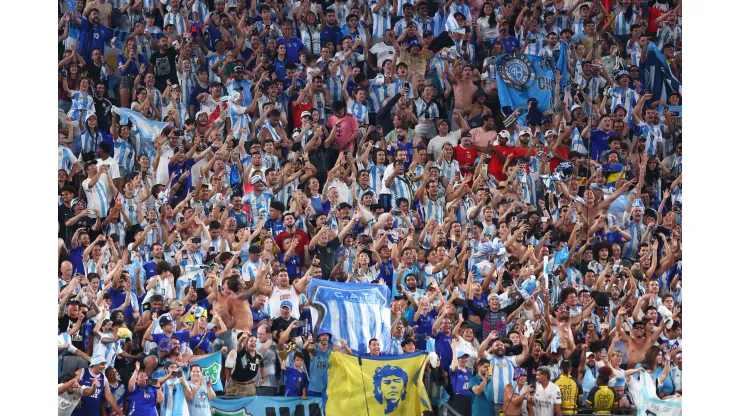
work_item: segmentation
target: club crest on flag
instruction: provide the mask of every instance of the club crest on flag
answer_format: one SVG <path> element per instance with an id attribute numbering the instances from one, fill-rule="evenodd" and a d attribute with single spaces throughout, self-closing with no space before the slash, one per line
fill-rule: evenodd
<path id="1" fill-rule="evenodd" d="M 502 78 L 507 85 L 518 90 L 525 90 L 534 82 L 536 75 L 533 64 L 525 55 L 517 53 L 505 55 L 500 62 L 498 67 L 500 71 Z"/>

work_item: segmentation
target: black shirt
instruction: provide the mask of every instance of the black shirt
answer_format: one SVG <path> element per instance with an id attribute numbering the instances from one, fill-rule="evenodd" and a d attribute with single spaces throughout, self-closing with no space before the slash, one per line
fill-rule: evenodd
<path id="1" fill-rule="evenodd" d="M 92 60 L 83 67 L 82 71 L 87 71 L 89 76 L 94 82 L 90 85 L 94 88 L 95 85 L 100 82 L 101 77 L 102 65 L 99 68 Z"/>
<path id="2" fill-rule="evenodd" d="M 237 352 L 237 357 L 235 366 L 232 372 L 232 380 L 239 382 L 248 382 L 253 380 L 256 376 L 260 368 L 264 367 L 262 356 L 255 352 L 255 356 L 251 356 L 246 348 Z"/>
<path id="3" fill-rule="evenodd" d="M 328 280 L 333 268 L 336 263 L 337 253 L 337 249 L 340 245 L 340 240 L 336 237 L 331 240 L 324 246 L 317 244 L 314 249 L 310 251 L 310 257 L 317 256 L 320 261 L 320 265 L 322 272 L 322 278 Z"/>
<path id="4" fill-rule="evenodd" d="M 100 130 L 106 132 L 110 132 L 111 122 L 111 114 L 112 104 L 108 99 L 104 98 L 99 100 L 93 96 L 95 112 L 98 121 L 98 125 Z"/>
<path id="5" fill-rule="evenodd" d="M 527 383 L 530 384 L 536 382 L 536 377 L 537 369 L 541 366 L 545 366 L 549 364 L 549 357 L 543 353 L 538 360 L 535 360 L 533 356 L 529 356 L 527 360 L 523 363 L 523 367 L 527 370 Z"/>
<path id="6" fill-rule="evenodd" d="M 290 317 L 288 321 L 281 317 L 277 317 L 272 320 L 271 331 L 277 331 L 275 338 L 279 339 L 283 331 L 287 329 L 291 323 L 297 319 Z M 297 327 L 292 330 L 290 335 L 291 339 L 301 335 L 301 329 Z"/>
<path id="7" fill-rule="evenodd" d="M 173 85 L 178 83 L 176 60 L 176 52 L 174 48 L 169 48 L 163 53 L 158 51 L 153 53 L 150 58 L 150 64 L 153 64 L 155 79 L 155 87 L 161 92 L 163 92 L 167 86 L 168 78 Z"/>
<path id="8" fill-rule="evenodd" d="M 76 322 L 78 318 L 71 318 L 66 314 L 59 318 L 58 319 L 58 328 L 59 332 L 66 332 L 72 329 Z M 73 346 L 82 351 L 86 351 L 85 350 L 84 342 L 82 334 L 82 325 L 79 331 L 75 334 L 70 334 L 71 341 Z"/>

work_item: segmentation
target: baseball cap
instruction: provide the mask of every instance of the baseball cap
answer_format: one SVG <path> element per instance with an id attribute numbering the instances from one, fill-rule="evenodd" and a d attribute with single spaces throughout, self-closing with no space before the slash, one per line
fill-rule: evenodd
<path id="1" fill-rule="evenodd" d="M 519 134 L 520 136 L 525 134 L 531 136 L 532 136 L 532 132 L 531 132 L 530 128 L 526 127 L 527 128 L 522 129 Z"/>
<path id="2" fill-rule="evenodd" d="M 595 353 L 591 351 L 588 351 L 586 354 L 586 358 L 588 358 L 596 355 L 595 354 Z"/>
<path id="3" fill-rule="evenodd" d="M 169 304 L 170 309 L 175 308 L 180 308 L 184 306 L 182 302 L 178 300 L 174 300 Z"/>
<path id="4" fill-rule="evenodd" d="M 547 137 L 551 135 L 555 135 L 556 134 L 554 130 L 549 130 L 545 133 L 545 137 Z"/>
<path id="5" fill-rule="evenodd" d="M 259 182 L 264 182 L 261 176 L 257 175 L 259 176 L 256 176 L 252 177 L 251 182 L 252 186 L 253 185 Z"/>
<path id="6" fill-rule="evenodd" d="M 457 358 L 469 357 L 469 354 L 463 351 L 457 351 L 457 355 L 456 353 Z"/>
<path id="7" fill-rule="evenodd" d="M 174 84 L 169 87 L 174 90 L 175 89 L 181 90 L 180 89 L 182 88 L 178 85 L 180 84 Z"/>
<path id="8" fill-rule="evenodd" d="M 234 72 L 237 73 L 243 73 L 244 71 L 244 67 L 240 65 L 234 68 Z"/>
<path id="9" fill-rule="evenodd" d="M 160 327 L 171 324 L 174 324 L 173 320 L 172 320 L 168 317 L 164 316 L 166 317 L 162 317 L 159 322 L 160 326 Z"/>
<path id="10" fill-rule="evenodd" d="M 284 300 L 280 303 L 280 307 L 287 307 L 291 309 L 292 309 L 293 306 L 291 301 L 289 300 Z"/>
<path id="11" fill-rule="evenodd" d="M 308 111 L 303 111 L 301 114 L 301 118 L 306 117 L 311 117 L 311 113 Z"/>
<path id="12" fill-rule="evenodd" d="M 510 134 L 507 130 L 503 130 L 498 133 L 499 138 L 500 137 L 502 137 L 508 139 L 510 138 Z"/>
<path id="13" fill-rule="evenodd" d="M 583 108 L 578 104 L 573 104 L 575 105 L 571 106 L 570 110 L 571 112 L 578 108 Z"/>
<path id="14" fill-rule="evenodd" d="M 107 362 L 103 356 L 101 355 L 93 355 L 95 356 L 91 357 L 90 366 L 93 366 L 103 364 Z"/>
<path id="15" fill-rule="evenodd" d="M 353 206 L 346 202 L 343 202 L 339 204 L 338 207 L 339 210 L 346 208 L 350 208 Z"/>

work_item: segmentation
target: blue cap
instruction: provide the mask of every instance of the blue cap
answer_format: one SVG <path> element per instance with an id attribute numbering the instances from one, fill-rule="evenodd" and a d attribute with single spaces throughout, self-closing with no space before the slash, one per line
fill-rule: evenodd
<path id="1" fill-rule="evenodd" d="M 623 71 L 625 70 L 621 71 L 620 71 L 615 78 L 616 79 L 618 80 L 620 77 L 625 76 L 626 76 L 631 80 L 632 78 L 628 71 Z"/>
<path id="2" fill-rule="evenodd" d="M 458 359 L 461 358 L 465 357 L 469 357 L 469 354 L 461 350 L 462 351 L 457 351 L 457 353 L 456 355 Z"/>
<path id="3" fill-rule="evenodd" d="M 625 378 L 623 377 L 617 377 L 614 383 L 614 386 L 612 387 L 624 387 L 626 383 L 625 382 Z"/>
<path id="4" fill-rule="evenodd" d="M 329 335 L 331 341 L 331 339 L 332 335 L 328 329 L 326 328 L 320 328 L 317 333 L 317 336 L 315 337 L 319 338 L 322 335 L 327 334 L 325 335 Z"/>
<path id="5" fill-rule="evenodd" d="M 519 377 L 524 375 L 525 377 L 527 374 L 527 372 L 525 368 L 521 367 L 516 367 L 514 371 L 514 377 L 512 378 L 516 379 Z"/>
<path id="6" fill-rule="evenodd" d="M 94 355 L 91 359 L 89 366 L 93 366 L 106 363 L 107 362 L 105 358 L 101 355 Z"/>
<path id="7" fill-rule="evenodd" d="M 292 302 L 289 300 L 284 300 L 280 303 L 280 307 L 287 307 L 291 309 L 293 308 Z"/>

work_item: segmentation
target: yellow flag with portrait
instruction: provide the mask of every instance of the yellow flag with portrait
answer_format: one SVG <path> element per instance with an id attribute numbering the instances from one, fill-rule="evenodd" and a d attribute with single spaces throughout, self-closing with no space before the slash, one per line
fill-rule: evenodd
<path id="1" fill-rule="evenodd" d="M 376 415 L 419 416 L 425 411 L 431 411 L 431 405 L 423 381 L 423 377 L 427 356 L 420 352 L 398 356 L 364 357 L 351 356 L 338 352 L 330 354 L 326 393 L 325 412 L 326 416 L 341 415 Z"/>

